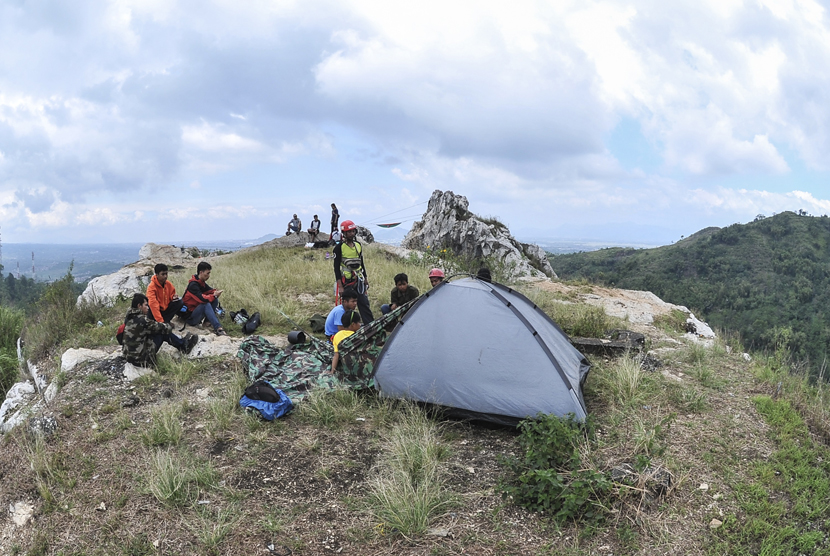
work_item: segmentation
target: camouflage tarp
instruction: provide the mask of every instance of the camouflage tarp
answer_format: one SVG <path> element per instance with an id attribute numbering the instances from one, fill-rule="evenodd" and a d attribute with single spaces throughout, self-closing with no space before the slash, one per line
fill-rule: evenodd
<path id="1" fill-rule="evenodd" d="M 333 351 L 332 345 L 308 335 L 309 342 L 279 349 L 260 336 L 251 336 L 240 345 L 238 356 L 246 366 L 249 381 L 266 380 L 275 388 L 283 391 L 294 401 L 301 400 L 312 388 L 336 389 L 340 388 L 365 389 L 374 387 L 374 364 L 392 330 L 413 305 L 418 302 L 418 298 L 372 322 L 341 342 L 340 347 L 340 364 L 336 376 L 330 373 Z"/>

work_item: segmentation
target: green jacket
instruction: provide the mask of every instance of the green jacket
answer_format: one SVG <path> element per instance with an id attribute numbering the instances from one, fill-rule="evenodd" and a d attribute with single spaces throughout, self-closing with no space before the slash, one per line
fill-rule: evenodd
<path id="1" fill-rule="evenodd" d="M 134 365 L 143 366 L 155 366 L 156 347 L 151 337 L 158 334 L 168 334 L 173 330 L 170 324 L 158 322 L 142 314 L 139 308 L 131 308 L 126 314 L 122 350 L 123 355 L 127 361 Z"/>

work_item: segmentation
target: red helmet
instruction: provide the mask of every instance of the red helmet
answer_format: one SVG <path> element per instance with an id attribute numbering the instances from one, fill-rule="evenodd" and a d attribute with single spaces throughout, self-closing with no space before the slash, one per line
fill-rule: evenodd
<path id="1" fill-rule="evenodd" d="M 355 229 L 356 231 L 357 227 L 353 221 L 349 220 L 344 220 L 340 225 L 342 232 L 350 231 Z"/>
<path id="2" fill-rule="evenodd" d="M 428 276 L 429 278 L 438 277 L 443 279 L 445 276 L 444 271 L 438 268 L 434 268 L 432 269 L 431 269 Z"/>

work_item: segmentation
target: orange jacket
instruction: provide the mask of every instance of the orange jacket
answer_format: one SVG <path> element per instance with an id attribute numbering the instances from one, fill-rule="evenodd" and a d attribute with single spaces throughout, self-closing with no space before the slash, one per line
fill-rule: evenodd
<path id="1" fill-rule="evenodd" d="M 161 312 L 167 308 L 176 294 L 175 288 L 169 279 L 165 282 L 164 286 L 161 286 L 156 275 L 153 275 L 150 283 L 147 288 L 146 294 L 148 298 L 148 303 L 154 319 L 159 322 L 163 322 Z"/>

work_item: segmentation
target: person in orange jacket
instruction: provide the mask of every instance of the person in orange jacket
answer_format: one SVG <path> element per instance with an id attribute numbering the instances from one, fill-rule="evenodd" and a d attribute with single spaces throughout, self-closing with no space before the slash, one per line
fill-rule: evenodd
<path id="1" fill-rule="evenodd" d="M 152 317 L 155 321 L 169 323 L 175 315 L 179 313 L 182 307 L 183 302 L 176 293 L 175 287 L 168 279 L 168 266 L 162 263 L 155 265 L 154 270 L 155 274 L 152 278 L 146 292 Z"/>

